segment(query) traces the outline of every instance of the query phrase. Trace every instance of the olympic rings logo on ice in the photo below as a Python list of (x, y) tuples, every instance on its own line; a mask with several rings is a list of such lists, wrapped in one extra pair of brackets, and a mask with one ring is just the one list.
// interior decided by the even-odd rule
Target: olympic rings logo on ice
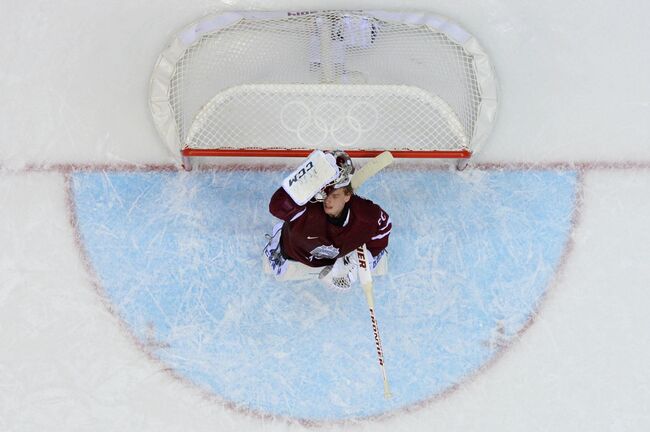
[(367, 102), (355, 102), (346, 107), (341, 103), (330, 101), (323, 102), (317, 105), (312, 109), (306, 102), (294, 100), (287, 103), (283, 106), (280, 115), (281, 123), (285, 130), (296, 134), (297, 138), (307, 147), (318, 147), (329, 138), (338, 146), (346, 147), (355, 145), (364, 134), (375, 128), (378, 122), (378, 112), (374, 105)]

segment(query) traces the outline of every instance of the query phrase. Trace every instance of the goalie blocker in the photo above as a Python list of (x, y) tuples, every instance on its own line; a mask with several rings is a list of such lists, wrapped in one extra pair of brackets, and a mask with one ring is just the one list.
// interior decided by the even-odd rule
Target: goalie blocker
[[(355, 168), (347, 154), (341, 151), (326, 152), (316, 151), (311, 154), (297, 169), (288, 176), (270, 200), (269, 209), (272, 214), (283, 221), (277, 224), (264, 251), (265, 270), (280, 280), (298, 280), (318, 277), (334, 288), (347, 289), (356, 277), (356, 259), (345, 259), (358, 247), (365, 244), (369, 253), (368, 259), (376, 275), (384, 274), (386, 270), (386, 251), (392, 226), (391, 218), (380, 206), (355, 194), (352, 187)], [(377, 170), (390, 163), (390, 154), (382, 154), (381, 164), (368, 164), (368, 168)], [(365, 179), (371, 175), (362, 169), (359, 174)]]

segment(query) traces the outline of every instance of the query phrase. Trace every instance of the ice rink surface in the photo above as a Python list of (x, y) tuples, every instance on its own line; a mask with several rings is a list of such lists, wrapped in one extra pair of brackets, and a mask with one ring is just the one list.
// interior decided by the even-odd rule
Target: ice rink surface
[[(481, 2), (313, 2), (251, 1), (146, 3), (5, 2), (0, 12), (2, 31), (0, 79), (1, 108), (0, 177), (0, 431), (307, 430), (391, 430), (498, 431), (543, 430), (641, 431), (650, 428), (650, 314), (650, 126), (650, 58), (642, 54), (648, 50), (650, 9), (644, 2), (547, 2), (543, 4), (504, 0)], [(393, 360), (394, 386), (403, 396), (387, 408), (363, 391), (378, 376), (363, 299), (292, 287), (281, 295), (260, 278), (231, 288), (221, 276), (257, 278), (222, 265), (208, 271), (205, 263), (257, 238), (274, 221), (258, 203), (271, 192), (282, 170), (212, 171), (187, 175), (171, 168), (177, 162), (155, 134), (146, 103), (149, 74), (157, 56), (172, 33), (194, 19), (216, 9), (378, 8), (432, 11), (455, 19), (475, 36), (490, 54), (501, 86), (497, 126), (470, 168), (461, 174), (435, 168), (423, 173), (398, 164), (363, 191), (417, 231), (431, 224), (432, 241), (420, 244), (416, 255), (435, 263), (410, 279), (412, 296), (400, 281), (418, 273), (405, 258), (418, 233), (396, 230), (392, 240), (397, 251), (387, 280), (378, 280), (378, 299), (386, 306), (383, 328), (387, 358)], [(367, 353), (353, 360), (351, 370), (329, 365), (332, 376), (348, 373), (344, 382), (314, 374), (311, 388), (341, 397), (338, 413), (311, 402), (301, 383), (291, 382), (317, 363), (288, 350), (275, 362), (265, 357), (263, 323), (279, 325), (269, 308), (257, 320), (247, 315), (255, 305), (278, 307), (289, 328), (272, 333), (280, 347), (305, 333), (300, 324), (330, 338), (328, 362), (334, 363), (356, 348)], [(477, 310), (491, 324), (496, 317), (483, 312), (505, 309), (525, 315), (504, 327), (507, 341), (484, 336), (485, 358), (471, 360), (449, 342), (482, 334), (471, 327)], [(488, 269), (513, 267), (512, 275), (537, 275), (508, 289), (498, 280), (487, 290), (488, 272), (472, 283), (446, 287), (435, 285), (446, 275), (474, 275), (475, 266), (463, 267), (470, 259), (455, 259), (449, 252), (471, 254)], [(203, 274), (205, 287), (137, 300), (119, 289), (160, 285), (193, 274)], [(217, 342), (182, 320), (188, 317), (207, 320), (216, 312), (250, 341), (229, 339), (227, 330)], [(263, 187), (250, 189), (244, 201), (228, 193), (244, 176), (257, 176)], [(466, 233), (450, 222), (458, 220), (477, 232), (490, 221), (490, 226), (476, 242), (453, 247)], [(306, 304), (326, 317), (353, 311), (350, 335), (340, 323), (297, 308)], [(186, 257), (185, 273), (164, 275), (155, 265)], [(273, 396), (305, 398), (304, 411), (287, 411)], [(257, 348), (260, 361), (247, 364), (234, 354), (244, 346)], [(413, 200), (417, 189), (422, 218), (413, 222), (403, 200)], [(163, 230), (179, 237), (177, 256), (168, 257)], [(217, 239), (221, 219), (236, 232), (235, 238)], [(426, 297), (439, 311), (420, 311), (414, 300)], [(476, 360), (477, 367), (460, 379), (451, 372)], [(512, 220), (526, 224), (493, 229), (495, 222)], [(312, 423), (290, 419), (351, 419), (347, 421)], [(474, 194), (454, 203), (453, 190)], [(429, 359), (447, 349), (448, 363)], [(238, 209), (232, 213), (209, 204), (218, 202)], [(417, 284), (425, 274), (434, 290)], [(453, 391), (446, 391), (440, 376), (447, 377)], [(417, 375), (431, 367), (433, 378)], [(208, 259), (199, 252), (214, 247)]]

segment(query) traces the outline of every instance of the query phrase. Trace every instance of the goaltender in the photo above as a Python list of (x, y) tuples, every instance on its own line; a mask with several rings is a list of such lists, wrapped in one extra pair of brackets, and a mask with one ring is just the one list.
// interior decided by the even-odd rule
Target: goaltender
[(315, 151), (293, 172), (286, 179), (270, 200), (269, 211), (284, 222), (277, 223), (264, 250), (267, 272), (273, 273), (278, 280), (307, 279), (316, 276), (327, 285), (338, 290), (347, 290), (356, 279), (357, 261), (354, 252), (357, 247), (365, 244), (370, 256), (366, 256), (372, 271), (384, 273), (386, 266), (385, 256), (392, 225), (389, 215), (379, 206), (367, 199), (355, 195), (351, 183), (355, 169), (349, 156), (343, 151)]

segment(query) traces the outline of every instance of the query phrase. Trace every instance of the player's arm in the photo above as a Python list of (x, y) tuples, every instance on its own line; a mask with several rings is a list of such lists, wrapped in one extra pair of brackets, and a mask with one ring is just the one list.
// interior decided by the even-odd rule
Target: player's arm
[(388, 245), (390, 233), (392, 229), (392, 222), (390, 217), (384, 210), (377, 206), (376, 220), (374, 222), (374, 229), (369, 239), (366, 243), (367, 250), (372, 254), (373, 258), (378, 258)]
[[(365, 223), (371, 235), (370, 239), (366, 241), (365, 255), (366, 261), (370, 263), (370, 270), (374, 269), (382, 258), (388, 244), (388, 240), (392, 227), (392, 223), (389, 215), (378, 206), (371, 203), (366, 208), (367, 211)], [(349, 289), (352, 284), (356, 279), (356, 275), (358, 270), (358, 261), (351, 258), (358, 252), (354, 250), (347, 255), (339, 257), (333, 265), (328, 267), (321, 272), (319, 279), (327, 285), (336, 290), (344, 290)]]
[(281, 186), (273, 195), (269, 204), (269, 210), (272, 215), (282, 220), (289, 221), (300, 216), (305, 210), (305, 205), (300, 206), (293, 201), (293, 200)]

